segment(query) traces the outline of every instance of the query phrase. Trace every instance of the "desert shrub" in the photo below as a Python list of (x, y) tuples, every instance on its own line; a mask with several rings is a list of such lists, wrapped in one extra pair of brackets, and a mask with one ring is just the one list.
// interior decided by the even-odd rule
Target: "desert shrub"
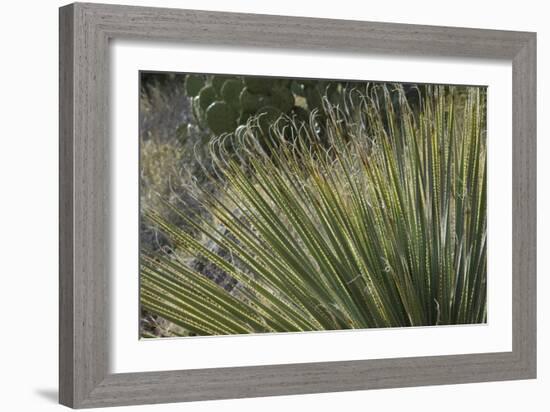
[[(164, 202), (184, 223), (225, 253), (217, 253), (154, 207), (144, 210), (144, 218), (165, 235), (173, 245), (170, 251), (141, 250), (141, 302), (144, 308), (193, 334), (201, 335), (475, 323), (486, 322), (486, 161), (485, 90), (473, 87), (425, 86), (425, 93), (413, 104), (401, 85), (376, 85), (354, 96), (349, 91), (343, 103), (334, 104), (327, 98), (323, 99), (322, 133), (314, 114), (306, 122), (294, 116), (280, 116), (265, 129), (260, 117), (251, 117), (240, 131), (212, 138), (208, 148), (213, 165), (204, 173), (215, 190), (205, 190), (196, 185), (194, 198), (208, 213), (189, 216), (184, 203), (180, 208)], [(189, 265), (184, 256), (203, 260), (218, 268), (238, 283), (238, 294), (227, 290)]]

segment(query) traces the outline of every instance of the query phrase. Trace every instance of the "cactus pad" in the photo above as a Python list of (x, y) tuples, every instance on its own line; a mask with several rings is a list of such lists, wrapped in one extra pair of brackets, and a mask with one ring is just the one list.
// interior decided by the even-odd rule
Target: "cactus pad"
[(225, 101), (235, 109), (240, 111), (240, 95), (244, 87), (244, 85), (242, 81), (235, 79), (226, 80), (221, 89), (221, 95)]
[(254, 113), (263, 106), (261, 100), (262, 96), (252, 93), (249, 89), (245, 87), (240, 94), (240, 104), (241, 108), (244, 113)]
[(292, 93), (289, 88), (284, 87), (280, 86), (276, 87), (272, 90), (272, 104), (283, 112), (287, 112), (293, 108), (295, 102), (294, 97)]
[(203, 76), (194, 74), (188, 74), (185, 79), (185, 85), (184, 83), (186, 93), (189, 97), (193, 97), (197, 96), (200, 90), (204, 87), (205, 83)]
[(200, 107), (204, 112), (214, 101), (216, 101), (218, 97), (216, 92), (213, 86), (208, 85), (208, 86), (203, 87), (198, 94)]
[(244, 80), (246, 86), (252, 93), (265, 94), (270, 93), (274, 85), (275, 80), (267, 77), (245, 77)]
[(209, 127), (214, 134), (230, 133), (235, 130), (236, 124), (236, 119), (237, 115), (227, 102), (217, 101), (208, 106), (206, 113), (206, 120)]

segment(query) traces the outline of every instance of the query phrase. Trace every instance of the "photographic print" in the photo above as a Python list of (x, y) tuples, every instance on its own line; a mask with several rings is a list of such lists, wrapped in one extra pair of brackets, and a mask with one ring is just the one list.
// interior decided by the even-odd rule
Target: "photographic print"
[(487, 190), (486, 87), (480, 86), (265, 77), (254, 76), (142, 71), (140, 75), (140, 338), (152, 338), (299, 332), (376, 328), (475, 324), (487, 322)]

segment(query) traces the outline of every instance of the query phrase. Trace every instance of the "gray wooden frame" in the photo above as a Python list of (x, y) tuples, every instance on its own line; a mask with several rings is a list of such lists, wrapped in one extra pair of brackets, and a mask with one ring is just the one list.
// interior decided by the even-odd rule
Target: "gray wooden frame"
[[(60, 372), (60, 403), (74, 408), (295, 394), (535, 378), (536, 371), (536, 37), (534, 33), (258, 15), (76, 3), (60, 8)], [(109, 167), (108, 134), (108, 42), (114, 38), (177, 41), (198, 44), (236, 45), (251, 47), (386, 53), (394, 54), (505, 59), (513, 63), (513, 346), (512, 352), (387, 359), (119, 374), (109, 374), (107, 310), (108, 306), (108, 177)]]

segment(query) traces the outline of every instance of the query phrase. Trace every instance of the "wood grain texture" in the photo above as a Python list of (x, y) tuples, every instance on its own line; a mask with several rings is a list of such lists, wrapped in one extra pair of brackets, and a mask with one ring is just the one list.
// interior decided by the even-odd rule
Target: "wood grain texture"
[[(319, 19), (76, 3), (60, 8), (60, 403), (75, 408), (293, 394), (533, 378), (536, 374), (536, 163), (536, 37), (534, 33)], [(513, 348), (511, 352), (446, 356), (262, 366), (110, 375), (108, 353), (108, 272), (110, 256), (109, 237), (109, 178), (108, 94), (109, 40), (117, 38), (284, 49), (326, 51), (341, 53), (374, 53), (463, 58), (495, 58), (513, 61), (513, 83)]]
[(73, 280), (74, 264), (72, 252), (73, 248), (73, 185), (73, 122), (74, 104), (73, 95), (74, 85), (73, 78), (74, 20), (69, 12), (70, 7), (60, 12), (59, 24), (60, 28), (59, 61), (60, 66), (59, 81), (59, 126), (60, 132), (59, 155), (59, 219), (60, 223), (59, 232), (59, 331), (59, 401), (65, 404), (73, 404), (73, 392), (74, 372), (75, 368), (73, 364), (74, 353), (73, 346), (74, 333), (73, 322)]
[(517, 53), (513, 60), (513, 204), (513, 261), (513, 351), (519, 353), (522, 365), (536, 375), (536, 211), (536, 37), (532, 36)]

